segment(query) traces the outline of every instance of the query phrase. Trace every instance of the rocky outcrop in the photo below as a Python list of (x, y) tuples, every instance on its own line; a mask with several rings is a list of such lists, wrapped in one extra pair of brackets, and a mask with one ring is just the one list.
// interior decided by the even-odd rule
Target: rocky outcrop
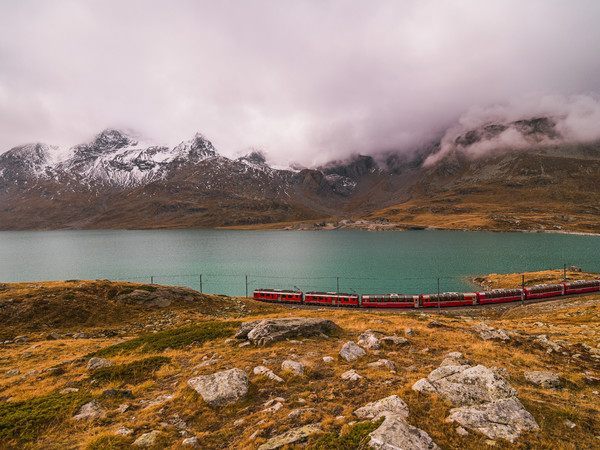
[(260, 450), (274, 450), (290, 444), (303, 442), (311, 435), (322, 432), (319, 424), (312, 424), (292, 429), (269, 440), (258, 448)]
[(120, 301), (133, 302), (148, 307), (157, 307), (161, 308), (169, 306), (176, 300), (189, 301), (189, 302), (201, 300), (202, 295), (192, 289), (183, 287), (172, 288), (161, 286), (149, 286), (149, 289), (136, 289), (131, 292), (120, 295), (116, 298)]
[(283, 318), (281, 319), (268, 319), (242, 323), (242, 324), (235, 337), (239, 339), (247, 339), (258, 346), (262, 346), (266, 345), (289, 338), (301, 336), (314, 336), (325, 335), (339, 332), (342, 329), (332, 321), (327, 319), (309, 318)]
[(114, 362), (111, 361), (103, 358), (100, 358), (94, 357), (89, 360), (87, 364), (87, 368), (89, 371), (93, 371), (99, 369), (99, 368), (108, 367), (114, 365)]
[(382, 333), (375, 332), (371, 330), (366, 330), (358, 337), (357, 344), (362, 347), (366, 349), (370, 349), (372, 350), (380, 348), (381, 344), (380, 340), (377, 336), (377, 334), (382, 335)]
[(524, 374), (528, 382), (537, 386), (548, 389), (560, 389), (561, 383), (559, 375), (551, 372), (541, 371), (529, 371)]
[(370, 440), (368, 443), (369, 447), (382, 450), (401, 449), (437, 449), (439, 448), (427, 433), (407, 423), (405, 419), (409, 416), (409, 410), (407, 404), (396, 395), (391, 396), (375, 402), (370, 403), (354, 411), (354, 414), (360, 419), (369, 419), (374, 420), (384, 417), (384, 421), (376, 430), (369, 434)]
[(83, 405), (79, 410), (77, 414), (73, 418), (73, 420), (77, 420), (90, 421), (102, 418), (106, 415), (106, 409), (96, 400), (92, 400), (92, 401)]
[(509, 335), (502, 329), (497, 329), (486, 324), (481, 322), (471, 328), (474, 332), (478, 333), (482, 340), (496, 340), (509, 341), (510, 339)]
[(365, 356), (366, 354), (365, 350), (364, 350), (353, 342), (350, 341), (345, 343), (339, 353), (342, 358), (349, 362), (355, 361), (361, 357)]
[(197, 377), (188, 380), (187, 384), (201, 395), (204, 401), (211, 406), (220, 406), (239, 402), (245, 398), (248, 392), (249, 381), (244, 371), (237, 369), (230, 369), (230, 370), (219, 372), (209, 375)]
[(516, 398), (518, 394), (506, 379), (501, 375), (499, 370), (493, 370), (481, 365), (473, 366), (461, 363), (468, 362), (460, 352), (453, 352), (447, 355), (442, 365), (430, 373), (427, 377), (416, 382), (413, 386), (414, 390), (424, 393), (435, 393), (459, 408), (453, 409), (447, 420), (457, 422), (464, 427), (480, 431), (491, 439), (502, 438), (514, 442), (522, 430), (533, 431), (539, 428), (535, 420), (531, 415)]

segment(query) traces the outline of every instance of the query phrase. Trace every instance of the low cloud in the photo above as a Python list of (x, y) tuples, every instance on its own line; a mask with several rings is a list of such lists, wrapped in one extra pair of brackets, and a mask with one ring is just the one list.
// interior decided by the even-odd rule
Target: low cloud
[(512, 99), (509, 103), (483, 107), (474, 107), (461, 116), (456, 125), (451, 127), (442, 138), (440, 151), (426, 159), (424, 165), (431, 166), (453, 151), (459, 151), (470, 157), (475, 158), (507, 150), (515, 150), (537, 146), (557, 145), (565, 143), (600, 141), (600, 96), (592, 94), (567, 96), (555, 94), (553, 95), (529, 95)]

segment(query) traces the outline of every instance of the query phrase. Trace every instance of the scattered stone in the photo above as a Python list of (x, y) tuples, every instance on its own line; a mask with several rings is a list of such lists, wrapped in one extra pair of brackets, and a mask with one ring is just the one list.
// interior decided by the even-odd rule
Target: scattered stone
[(567, 419), (563, 420), (564, 425), (571, 429), (575, 428), (577, 425), (573, 422)]
[(378, 361), (371, 363), (368, 364), (368, 366), (373, 367), (379, 367), (384, 366), (390, 370), (395, 370), (396, 368), (395, 363), (389, 360), (385, 359), (379, 359)]
[(122, 426), (116, 430), (115, 434), (121, 436), (128, 436), (132, 434), (133, 432), (133, 430), (129, 428)]
[(368, 444), (370, 448), (381, 450), (404, 449), (422, 449), (433, 450), (439, 448), (432, 439), (426, 432), (408, 424), (402, 416), (391, 414), (386, 416), (384, 421), (379, 428), (369, 434), (370, 440)]
[(322, 358), (324, 362), (329, 363), (334, 362), (334, 358), (329, 356), (327, 356)]
[(190, 437), (192, 438), (187, 438), (182, 441), (182, 445), (184, 446), (188, 446), (196, 448), (198, 448), (200, 447), (200, 443), (197, 437)]
[(471, 366), (475, 363), (471, 360), (469, 360), (464, 357), (463, 353), (459, 352), (449, 352), (445, 357), (445, 358), (440, 365), (440, 367), (445, 366), (458, 366), (467, 365)]
[(133, 444), (134, 446), (143, 447), (151, 447), (155, 445), (157, 437), (162, 433), (158, 430), (154, 430), (143, 434), (134, 441)]
[(52, 332), (48, 334), (46, 338), (48, 340), (57, 340), (62, 339), (62, 336), (55, 332)]
[(416, 335), (416, 332), (411, 328), (406, 328), (405, 331), (405, 336), (408, 337), (412, 337)]
[(296, 419), (306, 414), (313, 414), (317, 412), (317, 410), (313, 408), (300, 408), (292, 411), (288, 414), (288, 418), (292, 419)]
[(15, 369), (11, 369), (5, 372), (4, 376), (8, 378), (11, 377), (13, 377), (21, 374), (20, 370), (17, 368), (13, 368)]
[(408, 345), (409, 341), (405, 338), (396, 336), (385, 336), (380, 339), (381, 346), (382, 345), (386, 347), (399, 346), (403, 346)]
[(359, 358), (365, 356), (366, 354), (365, 350), (360, 347), (353, 342), (350, 341), (345, 343), (339, 353), (342, 358), (349, 362), (353, 362)]
[(550, 340), (549, 339), (547, 335), (543, 334), (536, 336), (536, 341), (541, 345), (548, 350), (559, 352), (563, 351), (562, 350), (562, 347), (558, 344), (557, 343)]
[(429, 328), (438, 328), (443, 327), (445, 326), (441, 323), (435, 320), (433, 320), (426, 326)]
[(282, 378), (277, 375), (271, 370), (264, 366), (258, 366), (254, 368), (253, 373), (256, 375), (262, 375), (270, 379), (279, 383), (283, 383), (284, 381)]
[(130, 406), (129, 404), (121, 404), (116, 410), (117, 412), (121, 414), (129, 410)]
[(504, 329), (497, 329), (486, 324), (481, 322), (476, 325), (470, 328), (474, 331), (478, 333), (482, 340), (492, 340), (496, 339), (509, 342), (510, 338)]
[(61, 375), (65, 373), (65, 369), (61, 367), (50, 367), (45, 369), (44, 370), (43, 368), (42, 373), (47, 373), (51, 375)]
[(142, 405), (146, 407), (151, 407), (160, 405), (170, 400), (175, 396), (171, 394), (164, 394), (157, 396), (155, 399), (151, 400), (140, 400), (140, 405)]
[(600, 379), (596, 377), (592, 376), (586, 376), (588, 377), (583, 377), (583, 381), (587, 384), (591, 386), (595, 386), (600, 385)]
[(87, 333), (83, 332), (79, 332), (72, 335), (74, 336), (71, 336), (75, 339), (89, 339), (90, 337), (91, 336)]
[(246, 341), (244, 342), (239, 344), (238, 347), (241, 348), (246, 347), (251, 345), (251, 342), (250, 341)]
[(304, 375), (305, 367), (302, 363), (294, 361), (288, 360), (287, 360), (283, 362), (281, 366), (282, 370), (291, 372), (297, 376), (302, 376)]
[(97, 419), (102, 418), (106, 415), (106, 411), (104, 407), (96, 400), (92, 400), (91, 402), (85, 404), (79, 409), (78, 414), (73, 417), (73, 420), (80, 420), (91, 421)]
[(100, 368), (107, 367), (114, 365), (114, 362), (111, 361), (107, 359), (94, 357), (88, 361), (87, 366), (87, 370), (92, 371), (96, 370)]
[(288, 338), (300, 336), (306, 337), (311, 336), (317, 336), (339, 332), (342, 329), (332, 321), (327, 319), (309, 318), (283, 318), (281, 319), (268, 319), (242, 323), (242, 324), (235, 337), (239, 339), (247, 339), (258, 346), (262, 346)]
[(264, 412), (275, 412), (282, 408), (283, 406), (284, 405), (280, 402), (277, 402), (272, 406), (261, 411)]
[(128, 389), (107, 389), (102, 392), (102, 397), (109, 398), (114, 398), (121, 397), (128, 398), (132, 399), (133, 397), (132, 391)]
[(244, 371), (236, 368), (225, 371), (190, 379), (187, 384), (200, 394), (205, 402), (212, 406), (219, 406), (238, 402), (244, 399), (248, 392), (248, 378)]
[(374, 334), (378, 333), (371, 330), (366, 330), (358, 337), (357, 344), (362, 347), (367, 349), (374, 350), (379, 349), (381, 345), (379, 338)]
[(554, 373), (543, 371), (529, 371), (524, 374), (527, 381), (535, 385), (548, 389), (559, 389), (561, 384), (559, 375)]
[(357, 370), (352, 369), (342, 374), (341, 377), (342, 379), (352, 381), (357, 381), (364, 378), (364, 377), (360, 375), (355, 371)]
[(208, 359), (210, 360), (206, 360), (199, 364), (193, 367), (192, 370), (197, 370), (197, 369), (205, 367), (216, 364), (222, 361), (222, 359)]
[(259, 447), (258, 450), (274, 450), (290, 444), (303, 442), (311, 435), (322, 432), (321, 431), (319, 424), (312, 424), (292, 429), (267, 441), (267, 442)]
[(245, 419), (239, 419), (234, 422), (234, 426), (240, 426), (244, 424), (245, 423)]
[(24, 343), (29, 341), (29, 337), (25, 335), (21, 335), (14, 338), (13, 342), (16, 343)]
[(408, 417), (409, 413), (408, 405), (396, 395), (393, 395), (378, 401), (369, 403), (366, 405), (354, 411), (354, 415), (361, 419), (376, 419), (386, 414), (392, 414), (399, 415), (404, 418)]
[(77, 388), (68, 387), (63, 389), (58, 393), (62, 394), (66, 394), (70, 393), (79, 392), (79, 389)]
[(447, 420), (449, 422), (457, 422), (463, 426), (480, 432), (492, 439), (503, 438), (513, 443), (523, 430), (530, 431), (534, 431), (540, 429), (532, 415), (526, 411), (517, 398), (507, 398), (483, 404), (452, 409)]

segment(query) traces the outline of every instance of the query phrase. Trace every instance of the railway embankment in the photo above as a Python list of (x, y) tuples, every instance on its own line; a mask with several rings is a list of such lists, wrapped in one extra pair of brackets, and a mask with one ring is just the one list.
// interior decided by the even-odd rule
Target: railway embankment
[[(594, 448), (600, 440), (600, 294), (587, 294), (526, 305), (510, 304), (497, 308), (449, 309), (441, 313), (425, 310), (398, 311), (320, 308), (301, 309), (237, 298), (204, 295), (173, 287), (73, 280), (66, 282), (4, 284), (0, 286), (1, 343), (0, 348), (0, 446), (8, 448), (175, 448), (281, 448), (287, 444), (303, 448), (358, 448), (369, 443), (399, 445), (402, 436), (411, 436), (429, 447), (478, 449), (493, 445), (497, 448)], [(523, 274), (478, 276), (478, 282), (499, 288), (519, 287)], [(563, 270), (524, 274), (531, 283), (562, 281)], [(329, 324), (315, 332), (301, 326), (289, 332), (283, 323)], [(591, 274), (573, 273), (573, 277), (589, 278)]]

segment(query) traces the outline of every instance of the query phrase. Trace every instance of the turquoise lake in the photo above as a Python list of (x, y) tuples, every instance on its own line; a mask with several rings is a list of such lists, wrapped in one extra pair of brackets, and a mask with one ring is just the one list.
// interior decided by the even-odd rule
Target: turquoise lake
[(202, 274), (202, 292), (243, 296), (246, 292), (247, 275), (249, 296), (255, 288), (298, 288), (304, 291), (314, 290), (335, 291), (339, 288), (341, 292), (418, 294), (436, 292), (439, 277), (441, 291), (468, 291), (474, 289), (465, 278), (490, 273), (508, 273), (556, 268), (563, 268), (563, 264), (581, 266), (585, 271), (600, 272), (600, 236), (547, 234), (434, 231), (377, 232), (352, 230), (316, 231), (168, 230), (99, 230), (95, 231), (48, 231), (0, 232), (0, 282), (10, 282), (79, 279), (103, 279), (179, 285), (199, 289)]

